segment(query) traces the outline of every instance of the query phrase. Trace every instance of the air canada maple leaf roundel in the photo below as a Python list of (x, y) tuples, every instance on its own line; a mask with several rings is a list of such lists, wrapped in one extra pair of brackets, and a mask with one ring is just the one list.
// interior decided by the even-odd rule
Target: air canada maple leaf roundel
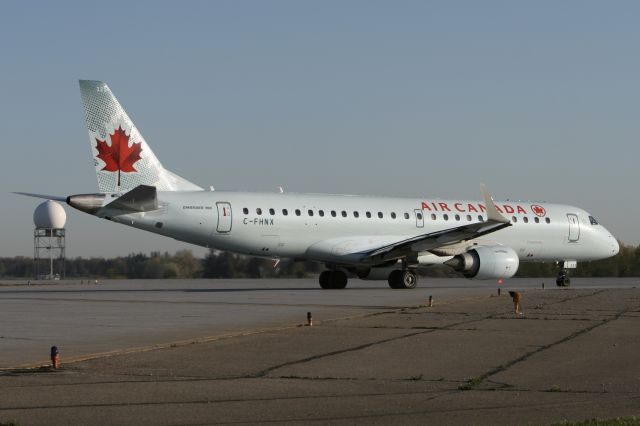
[(531, 205), (531, 209), (536, 216), (543, 217), (546, 215), (546, 211), (545, 208), (539, 205)]
[(96, 147), (98, 152), (97, 157), (104, 161), (105, 165), (101, 170), (114, 172), (119, 171), (128, 173), (137, 171), (134, 167), (135, 163), (141, 159), (140, 154), (142, 150), (140, 143), (129, 145), (129, 136), (120, 126), (113, 133), (109, 135), (112, 145), (108, 145), (106, 141), (95, 138), (97, 143)]

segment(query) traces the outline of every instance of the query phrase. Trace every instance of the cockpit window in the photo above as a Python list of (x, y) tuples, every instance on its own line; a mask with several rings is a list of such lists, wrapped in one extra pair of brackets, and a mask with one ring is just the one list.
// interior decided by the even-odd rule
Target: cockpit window
[(592, 226), (593, 225), (598, 225), (598, 223), (596, 219), (592, 216), (589, 216), (589, 220)]

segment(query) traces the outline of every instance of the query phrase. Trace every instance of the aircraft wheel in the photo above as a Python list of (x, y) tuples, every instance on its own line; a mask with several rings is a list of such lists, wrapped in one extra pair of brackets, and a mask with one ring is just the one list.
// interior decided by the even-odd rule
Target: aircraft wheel
[(390, 273), (388, 280), (389, 286), (393, 289), (412, 289), (416, 287), (417, 283), (417, 277), (415, 273), (411, 270), (395, 270)]
[(388, 284), (390, 288), (395, 289), (399, 289), (403, 278), (402, 277), (402, 270), (393, 270), (389, 275), (388, 280)]
[(556, 281), (557, 286), (560, 287), (566, 287), (570, 286), (571, 281), (569, 277), (566, 272), (567, 271), (561, 270), (558, 274)]
[(333, 271), (322, 271), (319, 277), (319, 281), (320, 287), (324, 289), (328, 289), (332, 288), (330, 285), (330, 280), (331, 272)]
[(348, 280), (346, 273), (342, 271), (324, 271), (320, 274), (319, 279), (320, 287), (324, 289), (342, 289), (346, 287)]
[(415, 273), (413, 271), (409, 270), (406, 270), (402, 271), (402, 276), (401, 287), (398, 288), (407, 289), (412, 289), (416, 287), (417, 285), (417, 277)]
[(344, 289), (347, 285), (348, 279), (346, 273), (342, 271), (331, 271), (330, 280), (332, 290), (333, 289)]

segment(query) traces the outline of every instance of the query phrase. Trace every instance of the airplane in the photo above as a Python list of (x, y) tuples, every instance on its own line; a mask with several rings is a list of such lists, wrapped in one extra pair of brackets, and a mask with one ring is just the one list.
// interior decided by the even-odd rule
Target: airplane
[(618, 242), (591, 214), (582, 209), (568, 205), (517, 201), (494, 201), (485, 185), (481, 185), (482, 200), (470, 200), (303, 194), (280, 192), (264, 193), (206, 190), (164, 168), (108, 86), (100, 81), (81, 80), (79, 84), (99, 192), (60, 197), (22, 192), (18, 194), (63, 201), (73, 208), (100, 218), (204, 247), (276, 260), (310, 260), (322, 263), (327, 267), (318, 277), (322, 289), (344, 289), (352, 275), (367, 280), (386, 280), (392, 289), (411, 289), (417, 286), (417, 269), (431, 265), (446, 264), (471, 279), (500, 279), (514, 277), (521, 262), (556, 262), (560, 267), (556, 281), (559, 287), (570, 284), (566, 269), (575, 268), (578, 261), (590, 261), (614, 256), (619, 250)]

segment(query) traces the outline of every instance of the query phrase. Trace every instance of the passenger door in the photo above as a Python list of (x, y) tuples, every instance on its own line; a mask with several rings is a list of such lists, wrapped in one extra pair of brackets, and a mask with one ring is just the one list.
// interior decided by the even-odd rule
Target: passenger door
[(218, 217), (217, 227), (216, 229), (218, 233), (227, 233), (231, 231), (232, 225), (232, 211), (230, 203), (226, 202), (216, 202), (217, 207)]
[(576, 214), (571, 214), (567, 214), (569, 225), (569, 229), (568, 242), (576, 242), (579, 240), (580, 232), (580, 227), (578, 217)]

